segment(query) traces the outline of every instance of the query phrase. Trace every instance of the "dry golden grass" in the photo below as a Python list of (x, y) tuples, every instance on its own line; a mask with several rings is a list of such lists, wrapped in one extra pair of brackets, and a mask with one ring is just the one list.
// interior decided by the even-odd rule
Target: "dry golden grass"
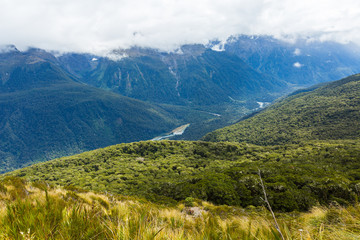
[[(149, 239), (167, 240), (172, 239), (177, 240), (192, 239), (196, 240), (211, 239), (280, 239), (279, 235), (274, 227), (270, 213), (264, 208), (250, 208), (246, 210), (227, 206), (216, 206), (210, 203), (197, 201), (196, 207), (190, 208), (181, 203), (175, 207), (166, 207), (133, 198), (122, 197), (90, 192), (79, 192), (67, 190), (59, 187), (45, 188), (29, 184), (21, 185), (17, 180), (5, 182), (6, 193), (0, 193), (0, 239), (132, 239), (136, 240)], [(314, 207), (310, 212), (302, 213), (278, 214), (278, 221), (285, 239), (318, 240), (360, 239), (360, 204), (344, 208), (335, 204), (329, 207)]]

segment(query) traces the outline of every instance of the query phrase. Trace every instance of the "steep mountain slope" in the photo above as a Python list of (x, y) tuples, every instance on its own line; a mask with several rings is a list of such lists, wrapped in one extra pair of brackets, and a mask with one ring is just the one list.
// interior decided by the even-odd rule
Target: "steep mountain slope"
[(5, 52), (0, 52), (0, 93), (9, 92), (13, 92), (33, 88), (42, 87), (43, 85), (47, 85), (63, 83), (73, 80), (70, 76), (64, 72), (58, 70), (52, 63), (57, 61), (54, 56), (42, 50), (36, 49), (30, 49), (29, 51), (23, 52), (18, 51), (14, 45)]
[(236, 55), (252, 67), (262, 73), (269, 74), (278, 79), (282, 79), (291, 84), (310, 85), (318, 83), (337, 80), (360, 72), (360, 47), (354, 44), (342, 44), (334, 42), (323, 42), (301, 39), (291, 42), (282, 41), (269, 36), (250, 36), (242, 35), (235, 37), (231, 37), (223, 47), (225, 51)]
[(246, 142), (263, 145), (276, 144), (281, 144), (303, 140), (317, 139), (321, 140), (330, 139), (358, 139), (360, 135), (360, 75), (354, 75), (347, 78), (327, 84), (316, 89), (298, 93), (288, 97), (256, 115), (250, 118), (228, 127), (220, 129), (206, 135), (203, 139), (207, 141), (227, 141)]
[(26, 52), (14, 51), (0, 55), (0, 71), (1, 75), (0, 98), (0, 172), (12, 170), (34, 162), (46, 160), (83, 151), (111, 145), (117, 143), (150, 139), (162, 133), (169, 131), (179, 125), (185, 123), (159, 107), (103, 90), (91, 87), (75, 81), (73, 77), (68, 74), (56, 65), (56, 59), (50, 54), (37, 50)]

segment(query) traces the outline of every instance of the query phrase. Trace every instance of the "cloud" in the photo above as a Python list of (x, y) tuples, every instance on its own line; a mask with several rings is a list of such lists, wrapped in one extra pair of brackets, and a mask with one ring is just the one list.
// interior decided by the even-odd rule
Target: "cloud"
[(296, 57), (297, 56), (301, 55), (301, 50), (302, 49), (296, 48), (293, 53)]
[(158, 0), (108, 0), (104, 1), (94, 0), (34, 0), (30, 1), (22, 0), (0, 0), (0, 29), (1, 35), (0, 44), (14, 44), (21, 49), (31, 46), (43, 48), (48, 50), (90, 52), (99, 54), (115, 48), (125, 48), (135, 45), (158, 48), (164, 50), (171, 50), (182, 44), (195, 43), (206, 43), (210, 40), (217, 39), (222, 42), (231, 35), (242, 34), (266, 34), (281, 38), (282, 37), (292, 38), (308, 36), (321, 40), (352, 41), (360, 43), (360, 2), (355, 0), (320, 0), (316, 1), (308, 0), (299, 1), (287, 0), (280, 1), (274, 0)]
[(305, 66), (299, 62), (296, 62), (292, 65), (297, 68), (302, 68), (300, 67)]
[(0, 45), (0, 53), (7, 53), (15, 51), (17, 51), (16, 47), (12, 45)]

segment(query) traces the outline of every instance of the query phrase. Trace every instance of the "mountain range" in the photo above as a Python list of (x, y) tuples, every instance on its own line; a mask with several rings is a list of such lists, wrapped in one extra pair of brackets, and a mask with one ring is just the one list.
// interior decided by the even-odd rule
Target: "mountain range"
[(288, 83), (302, 86), (311, 85), (322, 82), (333, 81), (355, 74), (359, 73), (359, 69), (360, 63), (359, 59), (360, 51), (359, 47), (354, 43), (341, 44), (329, 41), (315, 41), (311, 39), (281, 40), (268, 36), (251, 36), (242, 35), (230, 38), (223, 44), (223, 48), (226, 52), (233, 53), (259, 72), (268, 74), (276, 78), (284, 80)]
[(60, 55), (34, 48), (23, 51), (17, 50), (15, 46), (10, 46), (0, 52), (0, 171), (5, 172), (37, 162), (124, 142), (147, 140), (166, 133), (179, 126), (191, 123), (182, 135), (174, 138), (197, 140), (207, 133), (234, 123), (246, 115), (263, 107), (276, 99), (296, 89), (316, 83), (330, 81), (360, 71), (360, 57), (356, 46), (325, 42), (317, 43), (302, 41), (291, 43), (264, 36), (240, 36), (231, 38), (225, 43), (213, 42), (207, 45), (185, 45), (173, 52), (162, 52), (158, 50), (135, 47), (128, 49), (115, 49), (107, 58), (90, 54), (68, 53)]
[[(88, 58), (86, 62), (83, 55), (65, 55), (59, 58), (62, 64), (71, 72), (77, 74), (82, 82), (98, 87), (111, 90), (119, 94), (150, 102), (195, 106), (214, 105), (220, 103), (229, 103), (233, 99), (241, 101), (252, 100), (263, 98), (269, 101), (280, 95), (276, 93), (288, 87), (285, 81), (280, 81), (270, 75), (260, 73), (248, 65), (235, 55), (211, 50), (202, 45), (185, 45), (180, 49), (182, 53), (166, 53), (151, 49), (134, 48), (121, 51), (115, 53), (121, 56), (128, 56), (118, 61), (113, 61), (107, 58), (100, 58), (96, 60)], [(84, 69), (79, 69), (78, 65), (89, 66)], [(80, 64), (85, 60), (86, 64)]]

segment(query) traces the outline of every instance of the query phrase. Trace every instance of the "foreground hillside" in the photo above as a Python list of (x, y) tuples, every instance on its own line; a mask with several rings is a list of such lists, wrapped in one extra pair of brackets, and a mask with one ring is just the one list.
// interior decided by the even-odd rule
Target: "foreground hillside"
[(265, 147), (245, 144), (174, 141), (144, 142), (117, 145), (73, 156), (38, 164), (9, 173), (33, 181), (43, 180), (64, 186), (75, 186), (89, 190), (102, 191), (119, 194), (141, 196), (153, 201), (169, 204), (174, 204), (189, 197), (197, 198), (217, 204), (225, 204), (246, 207), (251, 205), (256, 206), (263, 205), (261, 188), (258, 174), (260, 170), (268, 191), (270, 201), (274, 209), (278, 211), (291, 211), (296, 210), (305, 211), (318, 204), (328, 205), (334, 201), (343, 205), (354, 204), (359, 196), (360, 178), (360, 141), (311, 142), (292, 145), (271, 146)]
[(360, 135), (360, 75), (354, 75), (347, 78), (327, 84), (314, 90), (310, 90), (293, 95), (288, 97), (256, 115), (250, 118), (227, 127), (215, 131), (206, 135), (203, 139), (207, 141), (228, 141), (245, 142), (262, 145), (291, 143), (294, 143), (305, 140), (349, 139), (358, 139)]
[[(166, 207), (154, 204), (138, 198), (131, 198), (118, 195), (89, 192), (76, 189), (54, 187), (44, 182), (35, 182), (29, 183), (17, 178), (7, 178), (0, 182), (0, 238), (5, 240), (22, 239), (115, 239), (119, 240), (132, 239), (194, 240), (215, 239), (223, 240), (228, 239), (248, 240), (257, 239), (280, 239), (280, 235), (275, 228), (270, 213), (263, 207), (243, 209), (229, 206), (215, 206), (209, 203), (189, 198), (184, 202), (172, 207)], [(357, 239), (360, 229), (360, 206), (356, 204), (345, 208), (334, 204), (330, 208), (320, 207), (313, 207), (309, 213), (285, 214), (277, 214), (277, 219), (282, 233), (286, 239), (327, 239), (331, 240), (346, 239)]]

